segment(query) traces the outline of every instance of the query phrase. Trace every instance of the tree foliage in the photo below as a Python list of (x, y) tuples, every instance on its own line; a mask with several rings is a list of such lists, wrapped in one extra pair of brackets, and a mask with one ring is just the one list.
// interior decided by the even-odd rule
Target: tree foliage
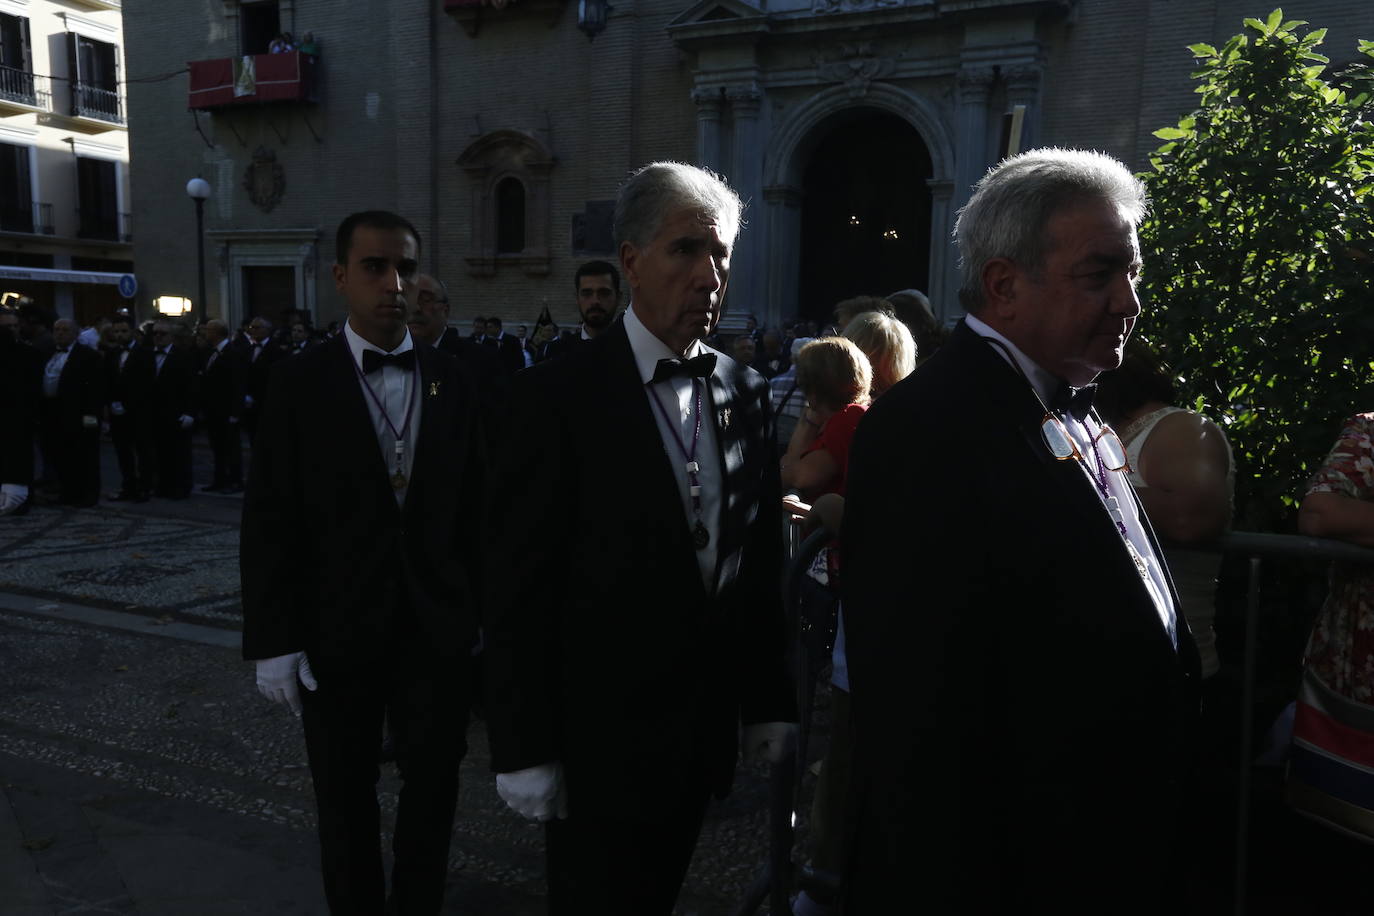
[[(1201, 106), (1176, 125), (1155, 132), (1165, 143), (1150, 157), (1153, 170), (1142, 175), (1154, 204), (1141, 231), (1145, 311), (1140, 332), (1166, 356), (1187, 403), (1223, 424), (1236, 452), (1238, 526), (1271, 528), (1290, 515), (1307, 477), (1322, 462), (1346, 416), (1374, 408), (1374, 112), (1369, 68), (1363, 61), (1340, 74), (1328, 74), (1328, 59), (1316, 51), (1326, 32), (1274, 11), (1265, 21), (1246, 19), (1243, 30), (1219, 49), (1202, 43), (1189, 48), (1201, 64), (1194, 74)], [(1374, 58), (1374, 42), (1360, 41), (1359, 54)]]

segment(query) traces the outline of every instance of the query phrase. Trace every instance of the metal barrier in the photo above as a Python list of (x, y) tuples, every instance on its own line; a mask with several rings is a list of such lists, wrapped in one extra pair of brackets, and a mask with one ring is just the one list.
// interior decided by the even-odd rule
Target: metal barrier
[(1251, 710), (1254, 700), (1256, 656), (1262, 560), (1266, 558), (1338, 560), (1361, 563), (1374, 562), (1374, 550), (1339, 541), (1309, 537), (1248, 532), (1230, 532), (1211, 545), (1199, 545), (1193, 549), (1249, 556), (1249, 565), (1243, 651), (1241, 710), (1242, 721), (1239, 748), (1233, 911), (1237, 916), (1245, 916), (1247, 905), (1248, 857), (1252, 781), (1251, 768), (1253, 737), (1253, 724)]

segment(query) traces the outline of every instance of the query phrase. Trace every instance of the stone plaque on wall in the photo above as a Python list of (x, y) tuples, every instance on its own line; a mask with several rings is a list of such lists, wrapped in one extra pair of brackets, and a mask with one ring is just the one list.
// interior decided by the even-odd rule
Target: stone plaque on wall
[(574, 256), (614, 255), (613, 220), (614, 200), (604, 200), (602, 201), (588, 201), (583, 212), (573, 214), (571, 230), (571, 249)]

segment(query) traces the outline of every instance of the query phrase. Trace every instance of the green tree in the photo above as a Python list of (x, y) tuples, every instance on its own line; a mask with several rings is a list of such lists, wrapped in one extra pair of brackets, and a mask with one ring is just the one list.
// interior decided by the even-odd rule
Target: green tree
[[(1220, 48), (1193, 44), (1200, 107), (1176, 125), (1155, 132), (1165, 142), (1150, 159), (1154, 170), (1143, 174), (1154, 205), (1140, 233), (1145, 269), (1140, 290), (1147, 306), (1141, 332), (1173, 365), (1187, 403), (1223, 424), (1237, 454), (1237, 527), (1276, 529), (1290, 516), (1305, 480), (1323, 459), (1346, 416), (1374, 408), (1374, 222), (1370, 206), (1374, 182), (1374, 128), (1367, 66), (1362, 63), (1339, 75), (1326, 75), (1328, 60), (1315, 50), (1326, 34), (1274, 11), (1267, 20), (1245, 19), (1245, 29)], [(1374, 58), (1374, 42), (1360, 41), (1359, 52)]]

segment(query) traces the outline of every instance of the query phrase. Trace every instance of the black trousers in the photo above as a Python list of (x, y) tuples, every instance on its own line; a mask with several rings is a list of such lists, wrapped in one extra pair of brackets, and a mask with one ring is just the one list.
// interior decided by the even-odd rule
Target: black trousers
[(326, 898), (332, 915), (378, 916), (384, 912), (386, 897), (380, 839), (380, 819), (376, 788), (379, 777), (378, 755), (385, 721), (393, 739), (402, 783), (394, 832), (391, 904), (400, 916), (439, 914), (442, 906), (451, 831), (456, 808), (460, 762), (465, 753), (470, 679), (468, 658), (437, 654), (421, 635), (398, 638), (391, 646), (379, 647), (374, 668), (348, 671), (315, 668), (319, 691), (301, 689), (305, 737), (319, 813), (319, 837)]
[(243, 480), (241, 440), (238, 423), (230, 423), (228, 417), (208, 417), (206, 423), (207, 433), (213, 456), (214, 466), (212, 486), (219, 487), (242, 484)]
[[(661, 820), (641, 821), (597, 816), (594, 812), (576, 811), (569, 818), (546, 823), (549, 916), (578, 916), (593, 913), (603, 916), (670, 916), (697, 842), (710, 792), (705, 783), (680, 793), (668, 810), (650, 810)], [(569, 784), (569, 798), (575, 798), (576, 784)], [(646, 807), (652, 809), (655, 800), (645, 800)], [(666, 787), (668, 796), (674, 794), (673, 787)]]
[(41, 423), (41, 443), (45, 468), (56, 477), (62, 503), (69, 505), (84, 506), (94, 505), (99, 500), (100, 480), (99, 446), (101, 433), (98, 427), (88, 429), (82, 425), (80, 416), (64, 416), (52, 402), (44, 402)]
[(156, 475), (157, 473), (156, 496), (178, 499), (190, 496), (192, 482), (191, 431), (181, 429), (175, 418), (159, 417), (155, 421), (157, 425), (154, 432)]
[(124, 416), (110, 416), (111, 437), (114, 444), (121, 474), (121, 492), (130, 496), (150, 493), (152, 488), (151, 472), (153, 463), (148, 437), (141, 433), (138, 418), (126, 412)]

